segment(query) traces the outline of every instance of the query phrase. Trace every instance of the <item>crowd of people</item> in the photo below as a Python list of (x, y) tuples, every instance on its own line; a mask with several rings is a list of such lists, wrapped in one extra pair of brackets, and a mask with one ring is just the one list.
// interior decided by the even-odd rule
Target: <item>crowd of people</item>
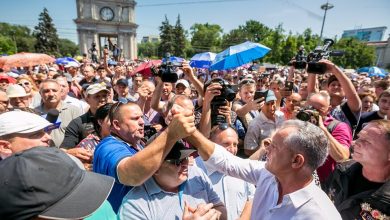
[[(390, 219), (390, 78), (370, 77), (366, 74), (348, 73), (327, 59), (319, 61), (327, 70), (325, 74), (314, 74), (292, 66), (269, 69), (259, 68), (257, 64), (221, 71), (192, 68), (186, 60), (181, 67), (167, 71), (152, 70), (147, 73), (134, 71), (143, 61), (110, 61), (106, 50), (101, 62), (91, 62), (87, 57), (79, 62), (71, 61), (64, 65), (51, 64), (0, 70), (0, 185), (0, 219), (240, 219)], [(177, 82), (167, 82), (161, 74), (177, 74)]]

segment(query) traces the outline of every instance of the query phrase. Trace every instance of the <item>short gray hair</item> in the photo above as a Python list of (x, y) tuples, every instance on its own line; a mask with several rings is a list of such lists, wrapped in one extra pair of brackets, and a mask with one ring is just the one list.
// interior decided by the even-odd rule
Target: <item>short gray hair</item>
[(295, 128), (296, 132), (290, 132), (283, 142), (289, 149), (296, 153), (300, 153), (304, 156), (307, 166), (313, 171), (323, 164), (328, 155), (329, 145), (329, 140), (325, 134), (320, 128), (316, 126), (311, 123), (298, 120), (289, 120), (284, 122), (280, 128), (280, 129), (291, 128)]

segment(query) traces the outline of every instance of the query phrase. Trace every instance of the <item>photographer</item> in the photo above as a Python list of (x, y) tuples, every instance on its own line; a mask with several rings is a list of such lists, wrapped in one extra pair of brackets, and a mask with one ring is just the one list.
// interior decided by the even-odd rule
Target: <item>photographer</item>
[(273, 132), (285, 121), (283, 112), (276, 110), (276, 104), (277, 98), (272, 90), (268, 90), (264, 102), (261, 102), (261, 110), (258, 116), (252, 120), (249, 124), (248, 130), (245, 137), (244, 146), (246, 156), (251, 156), (259, 147), (263, 139), (270, 137)]
[[(362, 106), (361, 101), (350, 79), (342, 72), (340, 68), (328, 60), (323, 59), (317, 62), (323, 65), (326, 67), (326, 71), (334, 74), (328, 79), (327, 84), (327, 91), (330, 97), (330, 103), (331, 107), (330, 114), (336, 119), (340, 121), (344, 122), (348, 124), (352, 130), (355, 130), (360, 117)], [(309, 94), (315, 91), (315, 87), (317, 75), (309, 72), (308, 81), (308, 90)]]
[[(352, 142), (352, 133), (350, 127), (345, 123), (339, 121), (333, 118), (330, 114), (330, 99), (329, 95), (325, 91), (320, 93), (314, 93), (309, 96), (306, 105), (312, 107), (308, 109), (316, 119), (316, 121), (312, 123), (317, 123), (316, 125), (322, 129), (329, 140), (330, 143), (329, 154), (324, 164), (317, 169), (318, 175), (322, 184), (327, 178), (334, 170), (338, 162), (344, 161), (348, 159), (350, 155), (349, 148)], [(299, 116), (298, 112), (297, 118), (303, 120)]]

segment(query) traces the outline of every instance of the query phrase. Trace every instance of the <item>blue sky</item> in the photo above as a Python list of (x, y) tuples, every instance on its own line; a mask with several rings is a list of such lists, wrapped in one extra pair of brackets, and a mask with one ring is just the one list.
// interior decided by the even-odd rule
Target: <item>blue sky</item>
[[(281, 22), (285, 30), (294, 33), (302, 33), (304, 29), (311, 28), (314, 33), (320, 33), (324, 11), (319, 8), (327, 0), (158, 0), (138, 0), (136, 8), (136, 23), (140, 26), (137, 30), (137, 36), (138, 42), (144, 35), (155, 35), (159, 34), (158, 28), (166, 15), (172, 24), (176, 23), (176, 18), (179, 13), (183, 26), (187, 30), (195, 23), (204, 23), (219, 24), (226, 33), (251, 19), (259, 21), (273, 29)], [(390, 0), (329, 0), (335, 7), (328, 11), (323, 35), (328, 37), (341, 36), (343, 30), (383, 26), (387, 26), (387, 30), (383, 40), (387, 40), (390, 27)], [(77, 43), (77, 37), (76, 26), (73, 21), (76, 17), (76, 0), (4, 0), (0, 11), (0, 22), (25, 25), (32, 29), (38, 22), (38, 16), (45, 6), (48, 9), (61, 38), (67, 38)], [(179, 4), (169, 5), (169, 3), (181, 3)]]

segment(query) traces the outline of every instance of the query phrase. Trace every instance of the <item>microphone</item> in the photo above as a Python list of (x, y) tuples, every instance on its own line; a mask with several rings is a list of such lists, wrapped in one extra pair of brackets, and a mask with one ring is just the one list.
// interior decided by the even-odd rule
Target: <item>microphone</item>
[(56, 123), (57, 120), (59, 115), (59, 111), (56, 109), (50, 109), (47, 114), (46, 116), (46, 120), (50, 122), (51, 123)]
[(51, 123), (51, 125), (50, 125), (45, 128), (44, 127), (45, 132), (49, 132), (60, 127), (61, 123), (61, 121), (58, 121), (59, 114), (60, 112), (56, 109), (50, 109), (47, 113), (45, 119)]

